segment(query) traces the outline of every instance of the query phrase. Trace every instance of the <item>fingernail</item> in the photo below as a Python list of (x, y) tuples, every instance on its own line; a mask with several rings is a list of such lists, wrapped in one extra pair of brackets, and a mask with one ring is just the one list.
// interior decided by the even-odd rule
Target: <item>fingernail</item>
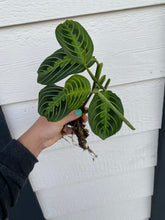
[(80, 109), (79, 109), (75, 111), (75, 114), (78, 116), (82, 114), (82, 110)]

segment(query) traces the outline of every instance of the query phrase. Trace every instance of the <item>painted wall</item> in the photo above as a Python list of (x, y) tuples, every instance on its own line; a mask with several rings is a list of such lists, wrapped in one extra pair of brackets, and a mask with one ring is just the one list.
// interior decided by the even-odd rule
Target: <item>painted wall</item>
[(157, 163), (158, 130), (161, 126), (165, 78), (165, 64), (164, 60), (165, 54), (165, 0), (143, 0), (135, 1), (131, 0), (121, 1), (110, 0), (66, 1), (51, 0), (25, 1), (18, 0), (14, 1), (7, 0), (0, 2), (0, 49), (1, 53), (0, 72), (0, 101), (13, 137), (18, 138), (38, 118), (37, 107), (38, 92), (43, 87), (36, 83), (37, 76), (36, 72), (43, 59), (59, 48), (54, 33), (56, 26), (67, 18), (76, 20), (84, 26), (91, 36), (95, 47), (94, 55), (104, 63), (103, 72), (111, 78), (110, 89), (120, 96), (124, 106), (126, 118), (135, 126), (136, 130), (132, 131), (124, 123), (121, 130), (114, 136), (103, 142), (91, 133), (88, 142), (91, 148), (100, 156), (93, 162), (90, 155), (72, 144), (62, 140), (40, 154), (39, 160), (30, 176), (30, 180), (46, 219), (51, 220), (79, 220), (84, 219), (91, 220), (110, 220), (146, 220), (150, 218), (151, 204), (151, 198), (153, 194), (154, 174), (154, 168)]

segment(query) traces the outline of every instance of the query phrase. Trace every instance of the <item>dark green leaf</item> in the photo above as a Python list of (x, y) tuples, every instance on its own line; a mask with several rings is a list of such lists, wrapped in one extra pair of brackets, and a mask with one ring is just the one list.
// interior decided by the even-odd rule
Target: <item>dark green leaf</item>
[(80, 108), (83, 103), (87, 98), (91, 90), (90, 84), (88, 80), (84, 77), (80, 75), (76, 75), (72, 76), (67, 80), (65, 84), (64, 91), (65, 92), (68, 105), (68, 107), (71, 111), (72, 110)]
[[(51, 55), (44, 60), (41, 64), (38, 70), (38, 80), (37, 78), (38, 83), (46, 85), (55, 83), (63, 79), (69, 75), (83, 72), (85, 70), (84, 66), (81, 65), (73, 61), (64, 53), (63, 49), (60, 49), (56, 51)], [(95, 60), (95, 59), (93, 56), (88, 64), (88, 68), (89, 67), (94, 64)]]
[(67, 105), (65, 93), (63, 92), (63, 88), (55, 85), (51, 85), (44, 87), (39, 93), (39, 97), (38, 110), (39, 114), (46, 117), (48, 121), (58, 121), (60, 120), (70, 112)]
[[(94, 133), (104, 140), (105, 139), (108, 137), (112, 136), (114, 134), (118, 131), (119, 131), (122, 125), (122, 121), (119, 116), (115, 113), (105, 101), (96, 93), (93, 98), (90, 104), (88, 111), (88, 120), (91, 128)], [(124, 114), (124, 110), (120, 99), (116, 94), (111, 91), (101, 91), (100, 93), (102, 94), (120, 111), (122, 115)]]
[(56, 29), (56, 37), (61, 46), (64, 50), (68, 57), (69, 57), (74, 61), (79, 64), (84, 65), (84, 57), (85, 55), (86, 63), (87, 65), (89, 61), (90, 61), (93, 53), (94, 48), (93, 43), (90, 37), (87, 32), (82, 25), (75, 21), (71, 20), (67, 20), (62, 24), (58, 25)]

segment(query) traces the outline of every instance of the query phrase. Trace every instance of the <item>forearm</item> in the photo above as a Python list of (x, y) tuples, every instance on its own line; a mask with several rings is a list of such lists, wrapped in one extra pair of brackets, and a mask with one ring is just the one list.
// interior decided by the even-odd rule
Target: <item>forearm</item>
[(42, 134), (41, 129), (42, 128), (38, 126), (38, 123), (35, 123), (32, 127), (27, 130), (18, 140), (21, 144), (25, 146), (36, 158), (39, 154), (44, 148), (43, 137), (42, 139), (41, 132)]
[(40, 116), (36, 122), (17, 140), (22, 144), (36, 157), (37, 157), (42, 150), (50, 146), (56, 142), (62, 137), (61, 130), (63, 128), (63, 124), (60, 122), (48, 122), (46, 118), (41, 116)]
[(36, 122), (17, 140), (22, 144), (36, 157), (37, 157), (42, 150), (50, 146), (60, 139), (62, 137), (61, 132), (60, 132), (63, 126), (58, 122), (48, 122), (46, 118), (41, 116), (40, 116)]

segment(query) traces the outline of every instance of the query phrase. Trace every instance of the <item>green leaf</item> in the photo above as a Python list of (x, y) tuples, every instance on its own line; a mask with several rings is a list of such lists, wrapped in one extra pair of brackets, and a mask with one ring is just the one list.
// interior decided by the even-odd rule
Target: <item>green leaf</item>
[(55, 32), (56, 33), (56, 37), (59, 43), (64, 50), (68, 57), (69, 57), (74, 61), (79, 64), (84, 65), (84, 58), (86, 59), (86, 63), (87, 65), (92, 56), (94, 48), (93, 43), (90, 37), (87, 32), (82, 25), (75, 21), (71, 20), (67, 20), (62, 24), (58, 25)]
[(113, 111), (119, 116), (119, 118), (125, 122), (125, 124), (133, 130), (135, 130), (135, 128), (133, 126), (123, 115), (115, 106), (112, 102), (111, 104), (111, 100), (110, 102), (102, 93), (97, 90), (97, 92), (99, 96), (102, 100), (103, 101), (108, 104)]
[(64, 117), (70, 112), (67, 105), (65, 93), (63, 91), (63, 87), (61, 87), (54, 85), (49, 85), (45, 87), (39, 92), (38, 113), (41, 115), (46, 117), (48, 121), (58, 121), (62, 119)]
[[(46, 85), (55, 83), (63, 79), (69, 75), (83, 72), (85, 69), (85, 67), (71, 60), (64, 52), (62, 48), (61, 48), (45, 59), (41, 64), (38, 70), (38, 77), (37, 81), (38, 83)], [(92, 66), (95, 62), (95, 58), (93, 56), (88, 64), (88, 67)]]
[[(98, 93), (96, 93), (93, 98), (90, 104), (88, 111), (88, 119), (91, 130), (103, 140), (113, 135), (118, 131), (119, 131), (122, 125), (122, 121), (121, 119), (110, 107), (107, 102), (106, 102), (100, 97)], [(119, 110), (122, 115), (124, 114), (124, 110), (120, 99), (116, 94), (111, 91), (101, 91), (100, 93), (108, 100)]]
[(90, 84), (88, 80), (84, 77), (80, 75), (75, 75), (73, 76), (72, 76), (66, 81), (64, 89), (64, 93), (66, 94), (67, 104), (68, 102), (68, 107), (71, 111), (72, 110), (80, 108), (83, 103), (87, 98), (91, 90)]

